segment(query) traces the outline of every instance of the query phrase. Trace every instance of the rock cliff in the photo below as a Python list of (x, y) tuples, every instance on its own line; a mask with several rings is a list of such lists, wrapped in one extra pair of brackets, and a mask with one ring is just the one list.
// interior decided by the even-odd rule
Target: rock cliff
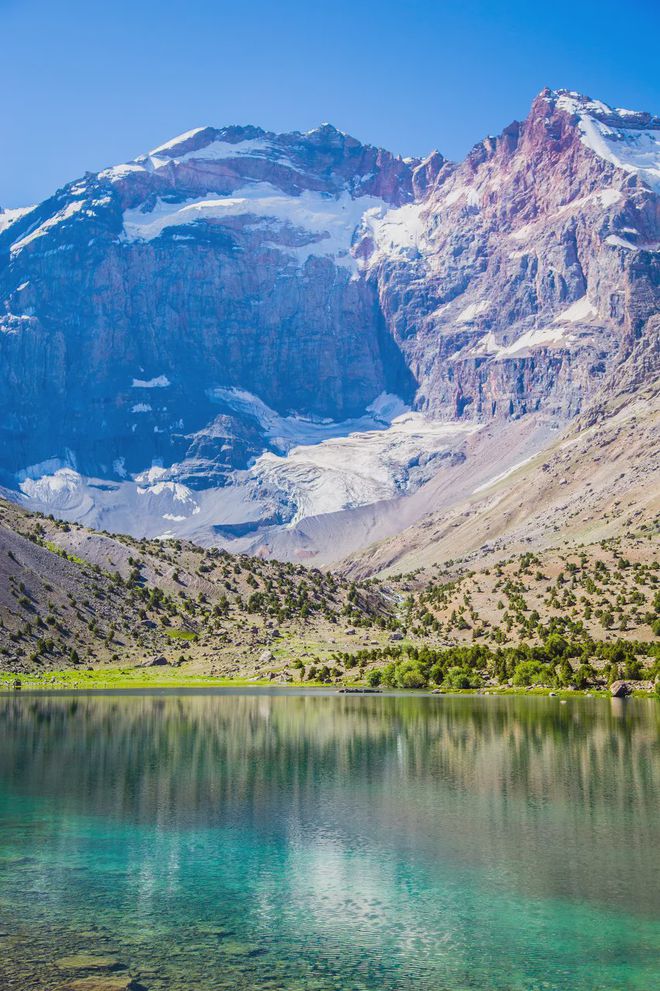
[[(254, 127), (198, 128), (135, 160), (74, 181), (34, 208), (0, 212), (0, 473), (9, 491), (20, 488), (30, 503), (89, 523), (157, 534), (164, 529), (213, 540), (254, 527), (295, 522), (303, 516), (349, 509), (415, 490), (444, 465), (463, 459), (462, 440), (492, 421), (507, 424), (533, 414), (563, 425), (582, 411), (628, 354), (642, 353), (655, 366), (657, 350), (643, 346), (660, 296), (660, 118), (611, 107), (572, 92), (543, 90), (526, 118), (476, 145), (461, 164), (450, 163), (437, 151), (424, 160), (403, 159), (361, 143), (326, 124), (310, 132), (276, 135)], [(318, 492), (329, 484), (340, 496), (329, 500)], [(455, 424), (439, 440), (438, 421)]]

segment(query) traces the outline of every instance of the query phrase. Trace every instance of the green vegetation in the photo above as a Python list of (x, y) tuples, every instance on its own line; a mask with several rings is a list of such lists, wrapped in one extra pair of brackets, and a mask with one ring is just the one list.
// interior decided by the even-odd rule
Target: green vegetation
[(596, 641), (569, 641), (552, 634), (543, 646), (532, 646), (524, 643), (514, 647), (492, 649), (484, 645), (457, 646), (443, 649), (406, 643), (382, 648), (358, 650), (354, 655), (336, 654), (334, 660), (349, 669), (369, 667), (365, 679), (368, 685), (398, 688), (424, 688), (437, 686), (447, 690), (475, 689), (501, 686), (519, 688), (533, 686), (551, 689), (585, 689), (604, 688), (619, 679), (652, 681), (660, 677), (660, 645), (620, 640), (610, 642)]
[[(29, 513), (0, 500), (0, 676), (11, 685), (12, 675), (35, 683), (95, 687), (262, 682), (313, 685), (367, 685), (401, 689), (553, 691), (598, 691), (623, 678), (639, 690), (652, 691), (659, 676), (660, 567), (646, 531), (588, 546), (520, 554), (475, 571), (458, 561), (382, 581), (374, 577), (356, 581), (303, 565), (230, 554), (218, 548), (204, 549), (180, 540), (155, 541), (93, 532), (80, 526)], [(169, 663), (152, 670), (144, 666), (162, 655)]]
[(46, 672), (37, 672), (18, 677), (12, 674), (0, 673), (0, 689), (43, 690), (99, 690), (145, 688), (210, 687), (239, 687), (251, 684), (266, 685), (266, 681), (253, 681), (243, 678), (223, 678), (185, 672), (175, 668), (121, 668), (105, 667), (92, 670), (81, 670), (65, 669)]

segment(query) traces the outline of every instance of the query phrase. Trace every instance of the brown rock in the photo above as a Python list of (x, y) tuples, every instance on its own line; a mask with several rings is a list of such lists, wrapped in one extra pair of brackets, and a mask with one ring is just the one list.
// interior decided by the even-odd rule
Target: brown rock
[(618, 680), (614, 682), (610, 686), (611, 695), (616, 698), (624, 697), (630, 695), (632, 691), (630, 684), (622, 680)]

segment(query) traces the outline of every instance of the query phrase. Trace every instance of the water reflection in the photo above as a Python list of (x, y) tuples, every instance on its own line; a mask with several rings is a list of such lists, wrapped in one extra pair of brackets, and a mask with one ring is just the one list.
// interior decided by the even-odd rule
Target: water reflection
[[(184, 933), (224, 970), (224, 978), (200, 968), (197, 987), (277, 987), (282, 980), (325, 989), (341, 978), (344, 987), (423, 986), (521, 988), (546, 974), (553, 954), (573, 955), (571, 984), (551, 983), (550, 987), (603, 987), (586, 983), (597, 971), (586, 947), (601, 939), (603, 980), (647, 980), (648, 927), (659, 905), (653, 859), (660, 839), (659, 708), (655, 703), (576, 700), (563, 707), (549, 699), (375, 697), (219, 694), (10, 697), (0, 699), (0, 846), (10, 867), (0, 891), (0, 913), (15, 898), (27, 899), (23, 921), (43, 950), (50, 938), (45, 919), (55, 920), (60, 939), (82, 912), (96, 914), (105, 941), (120, 941), (134, 957), (136, 940), (153, 960), (150, 987), (179, 986), (183, 961), (171, 963), (171, 932)], [(624, 961), (604, 960), (605, 940), (616, 935)], [(199, 935), (204, 926), (222, 930), (222, 936)], [(200, 965), (185, 957), (187, 974)], [(34, 859), (21, 867), (19, 854)]]

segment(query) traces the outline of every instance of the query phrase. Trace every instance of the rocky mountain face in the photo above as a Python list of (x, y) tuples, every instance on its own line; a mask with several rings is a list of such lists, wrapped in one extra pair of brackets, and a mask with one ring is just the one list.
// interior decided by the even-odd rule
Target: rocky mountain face
[[(165, 532), (228, 544), (252, 533), (249, 550), (271, 554), (274, 545), (265, 535), (310, 519), (407, 498), (451, 466), (461, 465), (495, 423), (503, 439), (520, 433), (520, 418), (538, 421), (534, 444), (585, 410), (613, 370), (631, 354), (644, 356), (633, 365), (644, 378), (657, 369), (657, 349), (646, 345), (660, 296), (660, 118), (610, 107), (574, 93), (545, 90), (536, 98), (527, 119), (476, 145), (460, 165), (435, 152), (423, 161), (403, 159), (362, 144), (327, 124), (310, 132), (276, 135), (253, 127), (199, 128), (135, 160), (76, 180), (36, 207), (0, 213), (0, 437), (0, 472), (9, 491), (20, 489), (30, 505), (89, 523), (157, 536)], [(503, 451), (487, 466), (493, 475), (510, 467)], [(308, 552), (294, 540), (284, 547), (278, 537), (281, 556)]]
[(438, 161), (424, 198), (413, 207), (390, 211), (366, 238), (370, 277), (375, 280), (386, 322), (418, 384), (417, 404), (436, 413), (482, 419), (515, 416), (543, 408), (571, 417), (594, 395), (611, 365), (643, 335), (647, 321), (658, 310), (659, 262), (660, 120), (649, 115), (615, 110), (572, 93), (544, 91), (535, 99), (526, 122), (510, 124), (499, 137), (483, 140), (458, 167)]

